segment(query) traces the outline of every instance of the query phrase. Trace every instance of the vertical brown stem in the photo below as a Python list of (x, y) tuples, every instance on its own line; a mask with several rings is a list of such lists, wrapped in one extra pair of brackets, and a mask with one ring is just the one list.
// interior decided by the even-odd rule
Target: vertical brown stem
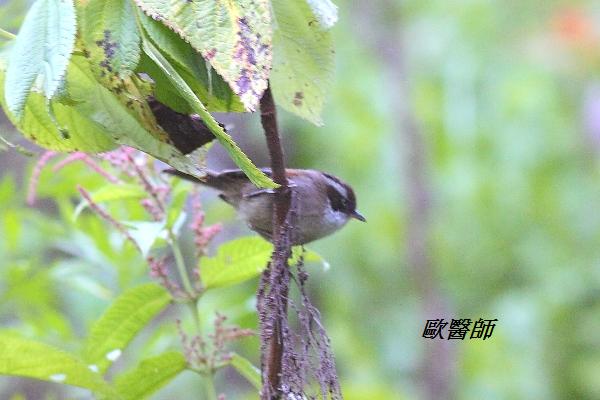
[(263, 278), (264, 283), (270, 285), (267, 303), (267, 309), (261, 311), (272, 314), (265, 316), (270, 323), (261, 323), (261, 330), (269, 329), (268, 336), (265, 352), (262, 356), (263, 386), (261, 398), (265, 400), (279, 399), (279, 390), (282, 366), (282, 359), (284, 351), (281, 318), (287, 318), (287, 300), (289, 289), (289, 281), (281, 278), (287, 273), (287, 262), (290, 252), (289, 231), (286, 227), (286, 219), (290, 206), (290, 194), (288, 190), (288, 183), (285, 171), (285, 163), (283, 150), (277, 124), (276, 110), (270, 87), (268, 87), (260, 101), (261, 121), (265, 135), (271, 161), (272, 176), (274, 181), (280, 185), (275, 195), (273, 215), (273, 236), (274, 250), (270, 264)]

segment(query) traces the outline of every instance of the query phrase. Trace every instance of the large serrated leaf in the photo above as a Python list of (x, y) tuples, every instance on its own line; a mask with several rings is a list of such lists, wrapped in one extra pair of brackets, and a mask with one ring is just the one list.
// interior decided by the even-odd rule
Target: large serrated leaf
[(69, 105), (64, 105), (52, 100), (50, 106), (54, 113), (54, 121), (49, 115), (47, 101), (41, 93), (33, 92), (28, 96), (21, 119), (17, 120), (6, 108), (2, 89), (5, 77), (3, 65), (0, 61), (0, 103), (7, 112), (7, 116), (16, 127), (22, 132), (25, 137), (40, 146), (51, 150), (68, 152), (72, 151), (101, 152), (113, 149), (117, 145), (108, 133), (73, 107)]
[(5, 86), (5, 98), (8, 109), (17, 119), (21, 118), (26, 101), (34, 85), (40, 87), (48, 100), (53, 97), (61, 85), (74, 45), (76, 30), (76, 21), (74, 5), (72, 0), (37, 0), (32, 6), (25, 19), (9, 55)]
[(275, 18), (275, 26), (273, 42), (273, 70), (271, 76), (271, 84), (274, 96), (278, 105), (318, 125), (322, 125), (321, 113), (325, 98), (331, 86), (333, 79), (334, 65), (333, 48), (331, 34), (318, 23), (311, 9), (305, 0), (290, 1), (286, 0), (272, 0)]
[(117, 75), (125, 78), (131, 74), (139, 62), (141, 53), (140, 42), (140, 35), (136, 21), (136, 8), (130, 0), (90, 0), (82, 4), (80, 29), (84, 46), (89, 53), (94, 72), (103, 77), (106, 76)]
[(201, 259), (200, 264), (200, 272), (203, 285), (207, 289), (234, 285), (256, 277), (264, 270), (271, 256), (273, 248), (270, 243), (258, 237), (244, 237), (226, 243), (220, 246), (215, 257)]
[(123, 374), (116, 379), (116, 386), (119, 393), (124, 400), (134, 400), (143, 399), (157, 391), (175, 377), (186, 368), (187, 364), (185, 357), (181, 353), (175, 352), (167, 352), (158, 356), (147, 359), (143, 361), (134, 369)]
[(51, 382), (61, 383), (88, 389), (96, 393), (104, 395), (114, 399), (119, 399), (118, 395), (112, 387), (98, 373), (93, 371), (79, 359), (68, 353), (45, 344), (7, 334), (0, 334), (0, 374), (33, 378)]
[[(243, 112), (245, 109), (238, 96), (233, 93), (231, 89), (219, 74), (202, 57), (191, 45), (183, 40), (175, 33), (162, 24), (145, 15), (140, 10), (139, 15), (143, 28), (153, 42), (165, 55), (210, 112)], [(163, 103), (170, 104), (165, 92), (171, 96), (178, 96), (176, 92), (172, 90), (172, 86), (157, 69), (144, 70), (144, 66), (152, 68), (152, 64), (141, 66), (141, 71), (146, 72), (155, 82), (155, 97)], [(175, 104), (174, 110), (178, 108), (178, 104)]]
[[(90, 119), (104, 128), (117, 143), (135, 148), (151, 155), (169, 164), (179, 170), (183, 170), (194, 175), (201, 175), (200, 165), (206, 151), (204, 147), (185, 155), (171, 144), (166, 137), (157, 136), (157, 134), (146, 129), (145, 126), (156, 122), (147, 120), (150, 116), (141, 113), (148, 108), (139, 104), (146, 101), (136, 97), (127, 104), (123, 104), (119, 97), (96, 81), (85, 58), (78, 56), (73, 56), (67, 77), (67, 88), (70, 98), (78, 109)], [(135, 90), (133, 84), (130, 90)]]
[(252, 163), (250, 159), (245, 155), (233, 140), (221, 127), (208, 111), (202, 103), (196, 96), (191, 89), (170, 63), (150, 41), (143, 39), (143, 50), (148, 56), (165, 74), (168, 79), (188, 103), (192, 110), (200, 116), (205, 124), (215, 136), (219, 142), (226, 150), (232, 159), (236, 164), (248, 177), (257, 187), (273, 188), (278, 186)]
[(154, 318), (168, 305), (171, 299), (169, 293), (164, 289), (156, 284), (150, 283), (132, 289), (119, 296), (105, 313), (92, 327), (84, 352), (84, 358), (89, 364), (94, 365), (102, 374), (118, 358), (132, 339)]
[(187, 41), (209, 61), (213, 67), (224, 79), (241, 99), (247, 109), (253, 111), (256, 107), (266, 87), (271, 67), (271, 46), (272, 38), (270, 5), (268, 0), (252, 0), (224, 1), (215, 0), (193, 1), (149, 0), (135, 0), (138, 5), (146, 14), (163, 23)]

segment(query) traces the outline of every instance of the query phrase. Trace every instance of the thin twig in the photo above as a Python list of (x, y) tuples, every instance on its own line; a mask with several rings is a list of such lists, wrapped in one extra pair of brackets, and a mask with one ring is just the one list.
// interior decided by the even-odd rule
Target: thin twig
[(0, 28), (0, 37), (7, 40), (12, 40), (16, 39), (17, 36), (14, 34), (10, 32)]

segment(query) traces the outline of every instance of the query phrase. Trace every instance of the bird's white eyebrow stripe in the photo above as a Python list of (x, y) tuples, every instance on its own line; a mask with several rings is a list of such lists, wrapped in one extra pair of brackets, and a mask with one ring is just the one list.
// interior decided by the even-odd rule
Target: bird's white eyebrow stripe
[(338, 193), (344, 197), (347, 197), (348, 193), (347, 194), (347, 189), (336, 180), (329, 177), (330, 176), (324, 175), (326, 176), (328, 180), (328, 184), (335, 189)]

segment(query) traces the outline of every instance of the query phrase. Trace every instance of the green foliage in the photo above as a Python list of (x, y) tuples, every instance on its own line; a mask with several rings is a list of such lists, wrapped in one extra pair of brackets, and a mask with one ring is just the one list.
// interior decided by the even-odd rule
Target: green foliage
[(133, 370), (127, 372), (118, 377), (115, 383), (116, 389), (123, 400), (136, 400), (146, 398), (158, 390), (185, 369), (187, 365), (185, 358), (180, 352), (167, 352), (160, 355), (144, 360)]
[(10, 51), (4, 91), (8, 110), (20, 120), (28, 96), (37, 82), (41, 82), (39, 89), (49, 100), (55, 95), (59, 88), (65, 74), (75, 41), (76, 27), (76, 20), (73, 0), (37, 0), (32, 6), (25, 19), (13, 47)]
[(181, 2), (174, 6), (171, 2), (160, 0), (93, 0), (77, 2), (77, 21), (72, 0), (38, 0), (32, 6), (17, 38), (10, 46), (2, 103), (12, 121), (27, 138), (46, 148), (59, 151), (103, 152), (119, 144), (137, 148), (187, 173), (200, 177), (207, 146), (184, 155), (175, 142), (157, 123), (147, 101), (152, 96), (180, 113), (198, 113), (237, 164), (258, 187), (276, 187), (274, 183), (260, 172), (208, 112), (255, 110), (270, 78), (276, 99), (285, 108), (317, 124), (321, 124), (320, 114), (331, 77), (333, 51), (328, 30), (337, 20), (337, 8), (328, 0), (290, 3), (266, 0), (233, 2), (206, 1), (198, 3)]
[(5, 333), (0, 333), (0, 374), (26, 377), (38, 379), (50, 382), (62, 383), (85, 388), (97, 393), (116, 398), (114, 389), (96, 372), (92, 371), (87, 365), (73, 356), (65, 352), (44, 344)]
[(152, 18), (160, 20), (191, 44), (229, 84), (232, 89), (241, 99), (248, 110), (255, 110), (263, 92), (267, 86), (268, 75), (271, 67), (271, 25), (270, 6), (268, 0), (243, 0), (235, 2), (223, 2), (212, 0), (197, 3), (181, 2), (176, 5), (167, 0), (135, 0), (139, 7)]
[(136, 67), (140, 59), (140, 37), (135, 18), (136, 9), (131, 0), (91, 0), (83, 2), (80, 27), (82, 39), (86, 49), (89, 53), (93, 69), (100, 75), (117, 75), (124, 78), (129, 76)]
[(270, 258), (273, 248), (269, 242), (257, 237), (246, 237), (231, 241), (220, 246), (216, 255), (210, 258), (203, 258), (200, 263), (200, 270), (204, 287), (208, 289), (234, 285), (242, 282), (257, 276), (264, 270)]
[(252, 182), (259, 187), (270, 188), (278, 187), (277, 185), (252, 163), (249, 158), (245, 155), (229, 135), (223, 129), (209, 113), (187, 84), (163, 55), (148, 41), (144, 40), (143, 45), (144, 51), (150, 58), (165, 74), (169, 80), (185, 99), (194, 112), (196, 112), (203, 120), (207, 126), (227, 151), (236, 164), (240, 167)]
[[(147, 194), (139, 185), (131, 184), (115, 184), (117, 185), (104, 186), (90, 194), (90, 196), (94, 203), (100, 204), (100, 203), (131, 199), (141, 199), (147, 196)], [(83, 199), (79, 204), (75, 210), (75, 217), (77, 217), (89, 204), (87, 200)]]
[[(273, 92), (277, 104), (294, 113), (309, 120), (317, 125), (322, 125), (321, 114), (324, 101), (333, 81), (334, 60), (331, 33), (315, 20), (315, 16), (305, 0), (294, 1), (278, 0), (272, 0), (276, 23), (273, 40), (273, 69), (271, 77)], [(332, 15), (328, 15), (322, 18), (332, 19)]]
[(129, 290), (119, 297), (96, 323), (92, 328), (84, 350), (85, 359), (90, 365), (94, 365), (103, 374), (111, 364), (118, 359), (129, 342), (159, 313), (170, 303), (171, 298), (168, 292), (156, 284), (145, 284)]
[[(58, 151), (70, 151), (77, 150), (93, 152), (107, 151), (115, 147), (115, 143), (112, 138), (106, 135), (100, 127), (72, 106), (58, 103), (54, 99), (49, 102), (54, 114), (54, 120), (48, 112), (48, 102), (41, 93), (31, 92), (27, 98), (22, 116), (19, 120), (11, 114), (7, 114), (16, 127), (20, 129), (29, 140), (48, 149)], [(4, 82), (4, 73), (0, 69), (0, 84)], [(2, 96), (0, 102), (4, 107), (5, 103)]]
[(230, 364), (234, 368), (252, 384), (257, 390), (261, 390), (262, 384), (261, 379), (261, 375), (260, 370), (253, 365), (250, 361), (236, 353), (234, 353), (231, 358)]
[[(178, 35), (160, 23), (140, 12), (140, 21), (145, 31), (154, 44), (161, 50), (177, 71), (184, 79), (199, 99), (210, 112), (223, 112), (232, 111), (241, 112), (245, 110), (238, 96), (233, 93), (230, 88), (208, 63), (203, 60), (190, 44), (180, 39)], [(152, 62), (146, 62), (141, 69), (149, 74), (155, 82), (155, 88), (154, 92), (158, 100), (163, 102), (179, 112), (191, 113), (192, 109), (177, 91), (173, 89), (172, 85), (161, 70)]]

